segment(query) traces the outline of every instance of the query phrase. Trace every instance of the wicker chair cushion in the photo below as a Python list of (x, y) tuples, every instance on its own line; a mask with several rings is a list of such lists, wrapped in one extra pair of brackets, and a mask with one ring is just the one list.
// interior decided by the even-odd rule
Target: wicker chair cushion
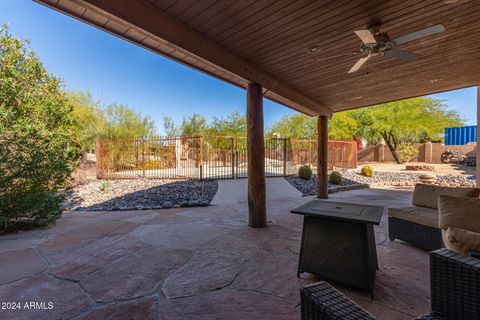
[(439, 227), (442, 229), (446, 229), (449, 227), (459, 228), (480, 233), (480, 199), (468, 198), (461, 198), (449, 196), (440, 196), (438, 201), (439, 205)]
[(461, 254), (468, 255), (469, 252), (480, 252), (480, 233), (478, 233), (471, 231), (458, 228), (449, 227), (446, 231), (442, 230), (442, 234), (445, 245), (448, 250), (454, 251)]
[(438, 197), (441, 195), (445, 195), (449, 196), (458, 197), (479, 198), (480, 194), (480, 189), (476, 188), (468, 188), (446, 187), (424, 184), (416, 184), (414, 192), (412, 204), (418, 206), (430, 208), (434, 209), (438, 209)]
[(392, 217), (403, 220), (427, 226), (434, 228), (438, 228), (438, 214), (437, 210), (432, 209), (423, 207), (413, 206), (409, 207), (389, 208), (389, 216)]

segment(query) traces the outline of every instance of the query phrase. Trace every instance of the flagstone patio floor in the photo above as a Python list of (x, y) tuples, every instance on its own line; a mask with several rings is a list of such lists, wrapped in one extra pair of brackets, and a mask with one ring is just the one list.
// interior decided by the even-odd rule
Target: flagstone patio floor
[[(321, 280), (309, 274), (296, 275), (302, 224), (302, 216), (290, 214), (291, 209), (313, 199), (295, 194), (291, 197), (268, 202), (269, 223), (267, 229), (254, 229), (247, 227), (247, 204), (242, 202), (199, 208), (110, 212), (68, 212), (51, 228), (23, 232), (0, 237), (0, 308), (0, 319), (272, 319), (300, 319), (299, 287)], [(339, 289), (380, 319), (409, 319), (429, 312), (429, 254), (402, 242), (387, 240), (387, 217), (385, 212), (380, 225), (375, 230), (380, 271), (376, 274), (375, 299), (371, 300), (368, 293), (337, 285)], [(413, 191), (402, 189), (364, 189), (333, 194), (330, 200), (379, 205), (388, 207), (409, 205)], [(19, 308), (12, 309), (12, 302)]]

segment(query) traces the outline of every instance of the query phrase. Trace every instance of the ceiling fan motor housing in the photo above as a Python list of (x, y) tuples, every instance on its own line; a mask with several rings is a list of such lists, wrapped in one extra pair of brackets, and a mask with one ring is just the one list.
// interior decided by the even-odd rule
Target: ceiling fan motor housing
[(376, 43), (365, 43), (361, 45), (360, 50), (363, 54), (364, 53), (374, 56), (374, 55), (378, 55), (387, 50), (391, 49), (393, 46), (393, 44), (389, 39), (388, 35), (385, 33), (376, 33), (375, 36)]

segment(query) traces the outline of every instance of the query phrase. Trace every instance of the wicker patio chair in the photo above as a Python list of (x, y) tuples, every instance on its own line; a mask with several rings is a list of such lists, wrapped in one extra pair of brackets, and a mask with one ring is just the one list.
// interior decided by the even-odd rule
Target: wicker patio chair
[(461, 197), (478, 198), (480, 194), (480, 189), (476, 188), (467, 188), (447, 187), (423, 184), (417, 184), (414, 191), (412, 205), (407, 207), (389, 208), (388, 226), (389, 238), (391, 241), (398, 239), (414, 245), (422, 249), (429, 251), (436, 250), (445, 247), (442, 237), (442, 233), (439, 227), (438, 208), (438, 197), (442, 195), (447, 195), (457, 197)]
[[(430, 253), (431, 295), (431, 314), (415, 318), (425, 320), (480, 320), (480, 258), (461, 255), (447, 249), (440, 249)], [(355, 319), (364, 320), (377, 319), (324, 281), (301, 288), (301, 314), (302, 320), (351, 320)]]

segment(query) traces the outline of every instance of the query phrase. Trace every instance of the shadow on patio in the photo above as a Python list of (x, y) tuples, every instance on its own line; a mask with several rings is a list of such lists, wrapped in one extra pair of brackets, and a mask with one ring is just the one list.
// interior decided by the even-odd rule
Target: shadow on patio
[[(182, 208), (157, 211), (87, 212), (66, 213), (52, 228), (1, 237), (1, 250), (4, 261), (0, 268), (0, 296), (2, 301), (44, 301), (53, 303), (52, 310), (15, 310), (3, 311), (8, 319), (16, 317), (42, 319), (62, 318), (89, 319), (182, 319), (186, 318), (217, 319), (299, 319), (299, 288), (320, 279), (304, 273), (299, 280), (296, 275), (302, 223), (302, 217), (288, 213), (291, 209), (310, 200), (310, 197), (296, 197), (279, 201), (269, 201), (269, 227), (265, 229), (246, 228), (247, 218), (245, 203), (197, 208)], [(429, 308), (428, 254), (398, 241), (390, 242), (387, 238), (387, 224), (385, 215), (379, 227), (375, 229), (380, 270), (376, 276), (374, 301), (370, 300), (368, 293), (338, 286), (341, 290), (381, 319), (411, 319), (413, 315), (426, 313)], [(390, 206), (401, 206), (411, 202), (411, 192), (404, 190), (366, 189), (339, 193), (332, 196), (332, 200)]]

